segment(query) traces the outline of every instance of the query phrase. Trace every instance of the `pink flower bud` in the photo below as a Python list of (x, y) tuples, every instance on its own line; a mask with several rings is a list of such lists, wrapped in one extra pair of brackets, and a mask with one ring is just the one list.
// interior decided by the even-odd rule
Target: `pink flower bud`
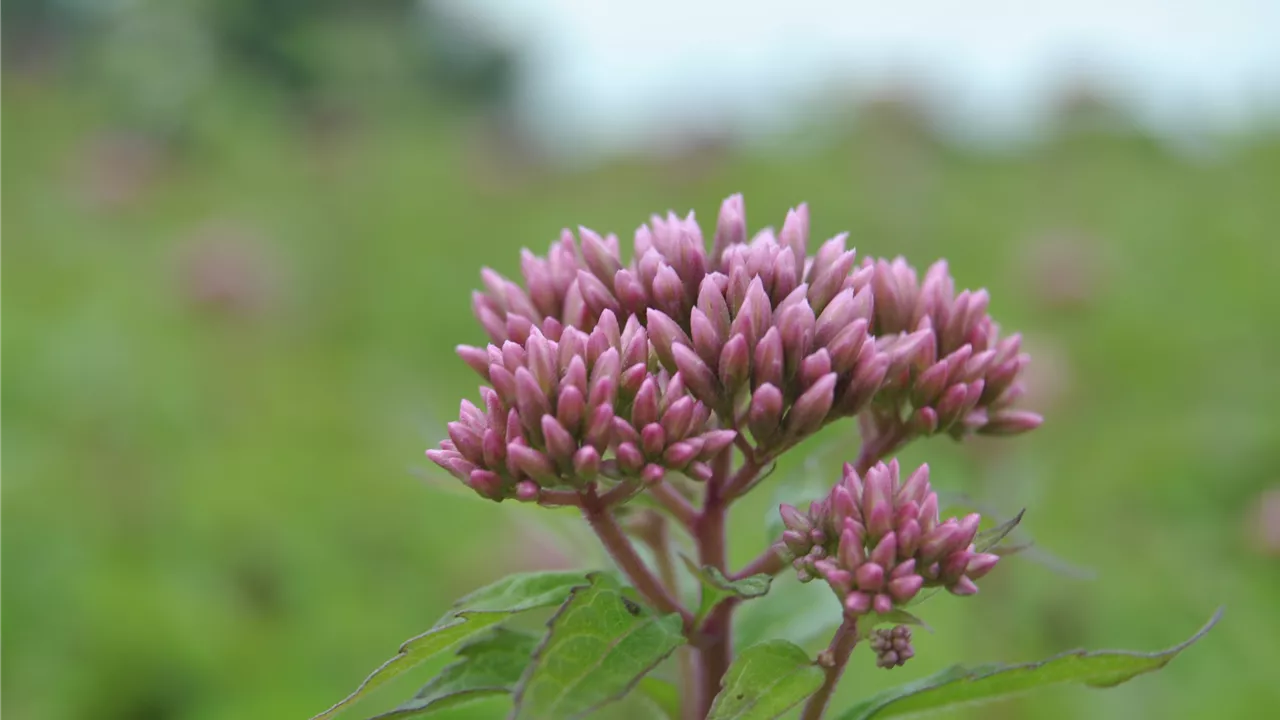
[(697, 453), (693, 445), (685, 442), (678, 442), (669, 446), (662, 453), (663, 464), (668, 468), (675, 470), (683, 469), (686, 466), (694, 459)]
[(736, 194), (729, 197), (722, 203), (713, 242), (713, 248), (710, 260), (713, 267), (719, 267), (724, 251), (732, 245), (744, 243), (746, 238), (746, 227), (744, 201), (741, 194)]
[[(754, 348), (753, 379), (753, 384), (757, 387), (764, 384), (782, 386), (784, 378), (784, 359), (782, 338), (778, 328), (771, 326)], [(741, 335), (736, 335), (734, 339), (741, 338), (744, 349), (750, 341)]]
[(873, 562), (869, 562), (863, 564), (858, 567), (854, 574), (856, 585), (860, 590), (869, 591), (880, 591), (884, 585), (885, 574), (882, 566)]
[(711, 370), (688, 345), (677, 345), (672, 348), (675, 365), (691, 393), (702, 402), (712, 406), (718, 406), (722, 399), (719, 381)]
[(866, 330), (868, 324), (865, 319), (856, 319), (850, 325), (839, 331), (827, 346), (827, 350), (831, 357), (832, 370), (842, 375), (854, 369), (863, 346), (868, 338)]
[(676, 345), (689, 345), (693, 343), (684, 332), (670, 317), (658, 310), (650, 308), (647, 313), (647, 325), (649, 336), (659, 360), (668, 371), (675, 372), (676, 366), (672, 348)]
[(1000, 556), (988, 553), (973, 553), (969, 558), (964, 574), (974, 580), (980, 579), (993, 569), (1000, 559)]
[(641, 430), (641, 447), (647, 457), (656, 457), (661, 455), (666, 443), (666, 439), (665, 432), (657, 421), (644, 426)]
[(573, 457), (572, 462), (575, 477), (584, 482), (590, 482), (595, 479), (600, 469), (601, 461), (600, 454), (595, 447), (589, 446), (580, 447)]
[(783, 397), (781, 391), (774, 385), (766, 384), (754, 389), (748, 413), (748, 426), (757, 443), (766, 444), (778, 434), (783, 408)]
[(624, 442), (619, 444), (615, 452), (620, 467), (625, 471), (633, 473), (638, 472), (644, 464), (644, 456), (640, 449), (636, 444), (629, 442)]
[(650, 463), (646, 465), (641, 472), (641, 480), (647, 485), (652, 485), (662, 481), (665, 476), (665, 471), (663, 467), (657, 464)]
[(783, 523), (788, 529), (806, 534), (814, 528), (808, 517), (793, 506), (788, 504), (781, 504), (779, 510)]
[(700, 438), (703, 442), (702, 448), (699, 455), (700, 459), (709, 459), (714, 457), (734, 442), (738, 434), (732, 430), (722, 429), (720, 430), (712, 430), (702, 434)]
[(549, 458), (541, 452), (520, 443), (509, 443), (507, 449), (508, 456), (520, 471), (543, 484), (554, 484), (557, 480), (555, 468)]
[(723, 351), (718, 358), (719, 378), (727, 396), (734, 394), (743, 387), (751, 371), (750, 350), (744, 336), (735, 334), (724, 346)]
[(489, 378), (489, 373), (488, 368), (490, 363), (488, 353), (486, 349), (465, 345), (458, 345), (455, 349), (460, 358), (487, 381)]
[(610, 443), (613, 435), (615, 418), (613, 406), (609, 404), (602, 404), (591, 410), (585, 429), (584, 438), (585, 442), (595, 448), (599, 453), (603, 453), (605, 449)]
[(638, 392), (644, 381), (649, 375), (648, 368), (643, 364), (635, 364), (625, 369), (621, 374), (619, 381), (619, 388), (626, 397), (633, 397)]
[(703, 462), (695, 461), (688, 466), (684, 471), (687, 476), (697, 481), (704, 482), (710, 480), (713, 476), (713, 470), (709, 465)]
[(659, 419), (659, 401), (657, 380), (650, 376), (642, 384), (634, 399), (632, 411), (631, 422), (634, 427), (641, 428), (655, 422)]
[(571, 384), (562, 388), (556, 403), (556, 418), (563, 427), (571, 433), (576, 435), (581, 432), (583, 419), (586, 413), (586, 402), (580, 390)]
[(490, 499), (500, 500), (502, 496), (501, 478), (491, 471), (477, 469), (471, 472), (467, 484), (479, 494)]
[(1038, 414), (1026, 411), (1005, 409), (991, 414), (988, 424), (982, 427), (979, 432), (986, 435), (1016, 435), (1039, 427), (1044, 419)]
[(700, 309), (695, 308), (691, 311), (690, 320), (691, 336), (694, 349), (707, 365), (715, 364), (719, 359), (723, 343), (714, 325)]
[(621, 266), (616, 250), (611, 250), (597, 233), (587, 228), (579, 226), (579, 233), (582, 255), (584, 262), (594, 275), (604, 283), (609, 283)]
[(516, 498), (523, 502), (532, 502), (538, 499), (540, 492), (539, 486), (535, 483), (526, 479), (516, 484)]
[(578, 447), (576, 442), (571, 433), (551, 415), (544, 415), (541, 419), (541, 429), (545, 440), (547, 453), (551, 459), (561, 466), (567, 468), (571, 466), (572, 458)]
[(845, 599), (845, 608), (847, 613), (854, 616), (864, 615), (870, 611), (872, 606), (872, 596), (864, 592), (851, 592)]
[[(809, 229), (809, 212), (807, 204), (802, 203), (797, 207), (788, 212), (779, 235), (779, 242), (791, 250), (795, 258), (806, 258)], [(794, 270), (795, 283), (799, 283), (801, 279), (803, 268), (802, 264)]]
[(803, 360), (799, 369), (798, 377), (801, 387), (810, 387), (825, 375), (832, 372), (832, 365), (830, 356), (825, 348), (820, 348)]
[(482, 439), (479, 433), (460, 422), (450, 422), (447, 426), (449, 437), (458, 451), (472, 463), (478, 463), (483, 462), (483, 452)]
[(895, 532), (890, 532), (883, 536), (868, 557), (870, 561), (883, 566), (891, 566), (895, 564), (897, 553), (897, 538)]
[(685, 309), (684, 287), (680, 277), (672, 267), (665, 265), (660, 266), (654, 280), (653, 287), (654, 301), (657, 307), (672, 317), (678, 317), (684, 314)]
[(804, 437), (821, 427), (834, 402), (834, 390), (838, 375), (829, 373), (818, 380), (796, 400), (787, 416), (787, 433), (789, 437), (796, 438)]

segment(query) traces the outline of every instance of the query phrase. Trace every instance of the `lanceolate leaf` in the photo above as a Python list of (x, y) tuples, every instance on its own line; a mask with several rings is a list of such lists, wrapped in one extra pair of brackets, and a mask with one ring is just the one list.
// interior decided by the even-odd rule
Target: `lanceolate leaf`
[(816, 692), (824, 681), (824, 674), (801, 648), (785, 640), (771, 640), (753, 646), (741, 652), (726, 673), (721, 692), (717, 695), (707, 720), (770, 720), (778, 717)]
[(485, 697), (510, 693), (524, 671), (538, 642), (538, 637), (497, 627), (494, 632), (463, 646), (458, 652), (460, 661), (447, 667), (410, 700), (394, 710), (378, 716), (374, 720), (400, 720), (423, 717), (442, 709)]
[(759, 574), (736, 580), (730, 580), (717, 568), (710, 566), (699, 567), (687, 557), (680, 556), (690, 573), (694, 575), (701, 583), (701, 599), (698, 620), (702, 619), (713, 607), (726, 598), (733, 597), (748, 599), (762, 596), (768, 593), (773, 577), (767, 574)]
[(549, 632), (517, 687), (513, 717), (517, 720), (565, 720), (580, 716), (623, 695), (648, 672), (684, 642), (681, 617), (677, 614), (659, 616), (640, 602), (630, 588), (625, 589), (610, 576), (592, 573), (588, 587), (576, 588), (549, 624)]
[(405, 642), (397, 654), (373, 672), (353, 693), (313, 719), (322, 720), (332, 717), (358, 699), (432, 657), (477, 634), (502, 622), (514, 614), (538, 608), (554, 606), (564, 601), (574, 587), (587, 584), (582, 574), (570, 572), (526, 573), (512, 575), (476, 591), (465, 597), (430, 630)]
[(1067, 683), (1077, 683), (1098, 688), (1114, 687), (1139, 675), (1161, 669), (1182, 651), (1205, 635), (1221, 617), (1220, 609), (1203, 628), (1185, 642), (1163, 651), (1152, 653), (1121, 651), (1071, 651), (1037, 663), (1008, 666), (986, 666), (969, 670), (958, 667), (945, 670), (935, 675), (882, 693), (862, 702), (841, 716), (839, 720), (864, 720), (894, 717), (999, 699), (1042, 687)]
[(1020, 523), (1026, 511), (1024, 508), (1015, 517), (996, 527), (981, 532), (975, 537), (974, 544), (977, 552), (987, 552), (996, 546), (1010, 534)]

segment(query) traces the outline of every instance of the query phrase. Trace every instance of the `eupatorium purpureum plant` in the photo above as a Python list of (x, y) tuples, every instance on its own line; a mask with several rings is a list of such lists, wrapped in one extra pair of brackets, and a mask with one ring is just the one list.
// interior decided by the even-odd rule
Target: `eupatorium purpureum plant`
[[(693, 215), (651, 218), (625, 254), (616, 235), (565, 231), (544, 256), (522, 253), (522, 283), (485, 269), (472, 308), (490, 343), (458, 347), (458, 353), (482, 380), (477, 402), (466, 400), (430, 459), (484, 499), (577, 510), (613, 560), (613, 568), (513, 575), (466, 596), (430, 630), (410, 640), (349, 697), (318, 717), (332, 716), (367, 693), (429, 658), (456, 648), (456, 659), (399, 708), (378, 717), (416, 718), (483, 697), (509, 696), (512, 719), (610, 717), (621, 711), (605, 707), (633, 692), (656, 716), (676, 718), (883, 717), (990, 699), (1056, 682), (1111, 686), (1165, 665), (1191, 641), (1158, 653), (1073, 652), (1033, 664), (952, 669), (837, 709), (832, 695), (848, 667), (896, 669), (915, 656), (910, 625), (921, 625), (922, 603), (941, 591), (965, 599), (1018, 548), (1001, 545), (1022, 515), (1002, 523), (975, 513), (951, 516), (932, 488), (929, 466), (903, 467), (894, 456), (907, 443), (943, 433), (960, 442), (972, 435), (1014, 436), (1038, 428), (1041, 416), (1018, 406), (1029, 358), (989, 315), (987, 291), (959, 291), (943, 260), (920, 273), (903, 259), (859, 258), (843, 234), (812, 244), (806, 205), (789, 211), (779, 231), (766, 228), (749, 237), (741, 195), (722, 204), (710, 247)], [(780, 534), (744, 567), (730, 567), (725, 523), (732, 504), (759, 486), (781, 456), (827, 425), (856, 419), (861, 446), (830, 476), (829, 491), (804, 506), (780, 505)], [(734, 645), (734, 613), (743, 603), (768, 603), (771, 581), (785, 571), (830, 588), (830, 643), (816, 654), (781, 636), (743, 648)], [(541, 635), (507, 626), (507, 620), (541, 608), (552, 615)], [(672, 558), (678, 554), (690, 571), (682, 583)]]

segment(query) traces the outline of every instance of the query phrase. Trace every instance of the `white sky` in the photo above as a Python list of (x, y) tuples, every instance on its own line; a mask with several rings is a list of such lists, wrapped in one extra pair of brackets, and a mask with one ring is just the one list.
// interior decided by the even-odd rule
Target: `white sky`
[(726, 127), (738, 133), (779, 126), (821, 107), (809, 102), (830, 88), (871, 90), (904, 77), (925, 89), (956, 131), (975, 138), (1016, 137), (1035, 130), (1037, 112), (1062, 81), (1086, 75), (1125, 100), (1153, 127), (1176, 133), (1190, 129), (1229, 128), (1280, 108), (1280, 0), (880, 0), (773, 0), (451, 0), (483, 24), (531, 49), (533, 64), (522, 102), (532, 121), (551, 142), (580, 149), (614, 149), (644, 145), (682, 126)]

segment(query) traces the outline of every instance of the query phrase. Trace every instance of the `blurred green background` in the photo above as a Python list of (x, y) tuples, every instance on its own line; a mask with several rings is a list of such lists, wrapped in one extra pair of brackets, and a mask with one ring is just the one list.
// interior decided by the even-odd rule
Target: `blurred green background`
[[(809, 201), (817, 240), (847, 229), (862, 254), (907, 256), (920, 268), (945, 255), (961, 285), (992, 289), (992, 310), (1006, 328), (1023, 330), (1034, 358), (1029, 406), (1047, 415), (1044, 428), (1018, 441), (915, 444), (905, 459), (933, 463), (936, 483), (1006, 515), (1028, 507), (1024, 528), (1042, 554), (1009, 561), (973, 601), (931, 603), (924, 614), (937, 632), (917, 634), (917, 660), (889, 674), (859, 653), (840, 696), (850, 699), (957, 662), (1026, 661), (1077, 646), (1155, 650), (1182, 640), (1223, 604), (1222, 625), (1163, 671), (1107, 693), (1067, 687), (987, 708), (982, 718), (1262, 717), (1279, 704), (1280, 489), (1280, 286), (1280, 126), (1220, 137), (1197, 153), (1176, 152), (1085, 91), (1065, 97), (1043, 141), (1001, 152), (963, 147), (938, 136), (909, 93), (872, 102), (833, 101), (802, 131), (748, 149), (694, 135), (681, 153), (615, 158), (569, 170), (542, 156), (514, 122), (510, 103), (520, 63), (410, 2), (51, 3), (15, 0), (4, 4), (3, 713), (8, 718), (127, 720), (309, 717), (337, 699), (463, 593), (512, 570), (599, 564), (573, 518), (483, 502), (461, 492), (422, 456), (477, 383), (452, 346), (483, 341), (468, 304), (482, 264), (515, 276), (521, 246), (541, 252), (565, 225), (628, 233), (655, 211), (695, 209), (707, 225), (724, 195), (744, 191), (752, 228), (778, 224), (791, 204)], [(812, 441), (813, 462), (792, 459), (732, 516), (736, 563), (762, 549), (771, 496), (834, 477), (854, 428), (842, 425)], [(820, 648), (837, 611), (829, 599), (787, 579), (744, 622), (750, 638), (799, 633)], [(360, 709), (389, 708), (431, 674), (429, 667)], [(456, 712), (456, 717), (502, 717), (496, 704)]]

